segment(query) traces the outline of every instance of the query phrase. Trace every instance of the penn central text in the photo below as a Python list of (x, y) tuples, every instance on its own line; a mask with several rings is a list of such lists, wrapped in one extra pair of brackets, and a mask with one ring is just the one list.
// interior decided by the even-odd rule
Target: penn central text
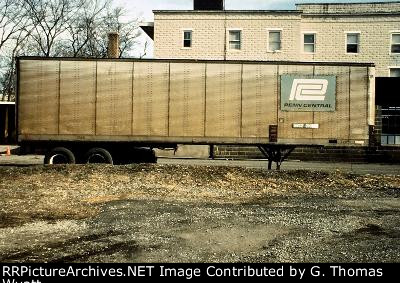
[(286, 103), (285, 102), (284, 107), (303, 108), (332, 108), (332, 105), (330, 104), (324, 104), (306, 103)]

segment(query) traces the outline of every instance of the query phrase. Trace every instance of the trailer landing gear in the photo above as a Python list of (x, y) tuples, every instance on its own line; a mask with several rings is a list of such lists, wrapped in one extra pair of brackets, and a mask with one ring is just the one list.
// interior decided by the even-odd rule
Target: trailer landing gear
[(259, 145), (258, 147), (263, 154), (268, 160), (268, 170), (272, 170), (272, 162), (276, 162), (276, 169), (279, 170), (283, 161), (286, 159), (295, 148), (297, 146), (279, 145)]

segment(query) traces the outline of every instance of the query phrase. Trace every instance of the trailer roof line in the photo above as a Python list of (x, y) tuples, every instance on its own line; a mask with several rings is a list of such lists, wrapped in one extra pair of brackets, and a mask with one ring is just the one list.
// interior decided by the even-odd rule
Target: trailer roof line
[(49, 57), (27, 56), (22, 56), (17, 58), (20, 60), (54, 60), (77, 61), (105, 61), (128, 62), (151, 62), (192, 63), (215, 63), (238, 64), (263, 64), (286, 65), (302, 65), (335, 66), (348, 66), (371, 67), (375, 67), (375, 63), (366, 63), (344, 62), (322, 62), (300, 61), (270, 61), (238, 60), (207, 60), (185, 59), (149, 59), (127, 58), (87, 58), (65, 57)]

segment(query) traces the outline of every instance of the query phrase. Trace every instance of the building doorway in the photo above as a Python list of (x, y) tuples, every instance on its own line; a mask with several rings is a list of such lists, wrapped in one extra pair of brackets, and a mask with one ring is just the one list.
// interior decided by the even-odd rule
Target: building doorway
[(381, 130), (380, 128), (381, 144), (382, 146), (389, 145), (396, 145), (400, 146), (400, 97), (399, 93), (400, 87), (400, 77), (377, 77), (376, 80), (376, 104), (380, 110), (377, 113), (377, 120), (380, 121), (376, 124), (380, 124)]

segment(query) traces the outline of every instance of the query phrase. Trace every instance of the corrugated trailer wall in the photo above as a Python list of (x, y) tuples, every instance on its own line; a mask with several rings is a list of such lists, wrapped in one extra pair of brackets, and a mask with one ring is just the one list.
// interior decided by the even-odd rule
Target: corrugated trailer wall
[(132, 91), (133, 63), (122, 62), (118, 64), (111, 62), (98, 62), (97, 67), (97, 97), (95, 97), (96, 101), (96, 135), (130, 135), (132, 131), (132, 121), (133, 117), (132, 100), (133, 102)]
[[(369, 74), (373, 74), (371, 66), (301, 64), (290, 63), (204, 62), (169, 60), (88, 60), (21, 58), (19, 62), (18, 121), (19, 140), (126, 141), (192, 143), (269, 144), (269, 125), (278, 125), (278, 143), (305, 144), (328, 144), (330, 140), (352, 144), (368, 141), (368, 122), (374, 116)], [(284, 111), (280, 109), (282, 75), (305, 76), (310, 77), (328, 75), (334, 77), (336, 82), (336, 103), (334, 111)], [(294, 128), (294, 124), (317, 124), (319, 128)]]
[(276, 65), (243, 65), (242, 82), (242, 119), (241, 123), (242, 129), (241, 133), (243, 137), (254, 137), (269, 138), (268, 125), (276, 125), (277, 121), (278, 109), (276, 108), (278, 104), (278, 81), (276, 77), (278, 68)]
[(60, 61), (42, 61), (30, 60), (20, 62), (19, 71), (19, 84), (17, 102), (18, 119), (17, 122), (18, 135), (59, 135), (60, 87), (60, 73), (59, 71)]
[(205, 137), (206, 122), (205, 120), (206, 104), (206, 98), (205, 93), (206, 83), (205, 85), (206, 64), (188, 64), (172, 63), (170, 66), (171, 78), (170, 82), (169, 115), (169, 135), (172, 136), (197, 137)]
[[(96, 110), (100, 109), (101, 105), (96, 103), (100, 93), (96, 91), (99, 88), (96, 77), (96, 62), (78, 61), (61, 61), (59, 65), (59, 87), (58, 92), (53, 93), (54, 98), (58, 96), (59, 104), (55, 100), (53, 107), (58, 110), (58, 116), (54, 117), (54, 121), (58, 121), (58, 133), (61, 135), (75, 135), (90, 136), (96, 134)], [(21, 82), (25, 82), (22, 76)], [(21, 88), (21, 92), (25, 88)], [(21, 94), (21, 98), (25, 95)], [(40, 105), (35, 106), (40, 108)], [(44, 84), (43, 88), (46, 89)]]

